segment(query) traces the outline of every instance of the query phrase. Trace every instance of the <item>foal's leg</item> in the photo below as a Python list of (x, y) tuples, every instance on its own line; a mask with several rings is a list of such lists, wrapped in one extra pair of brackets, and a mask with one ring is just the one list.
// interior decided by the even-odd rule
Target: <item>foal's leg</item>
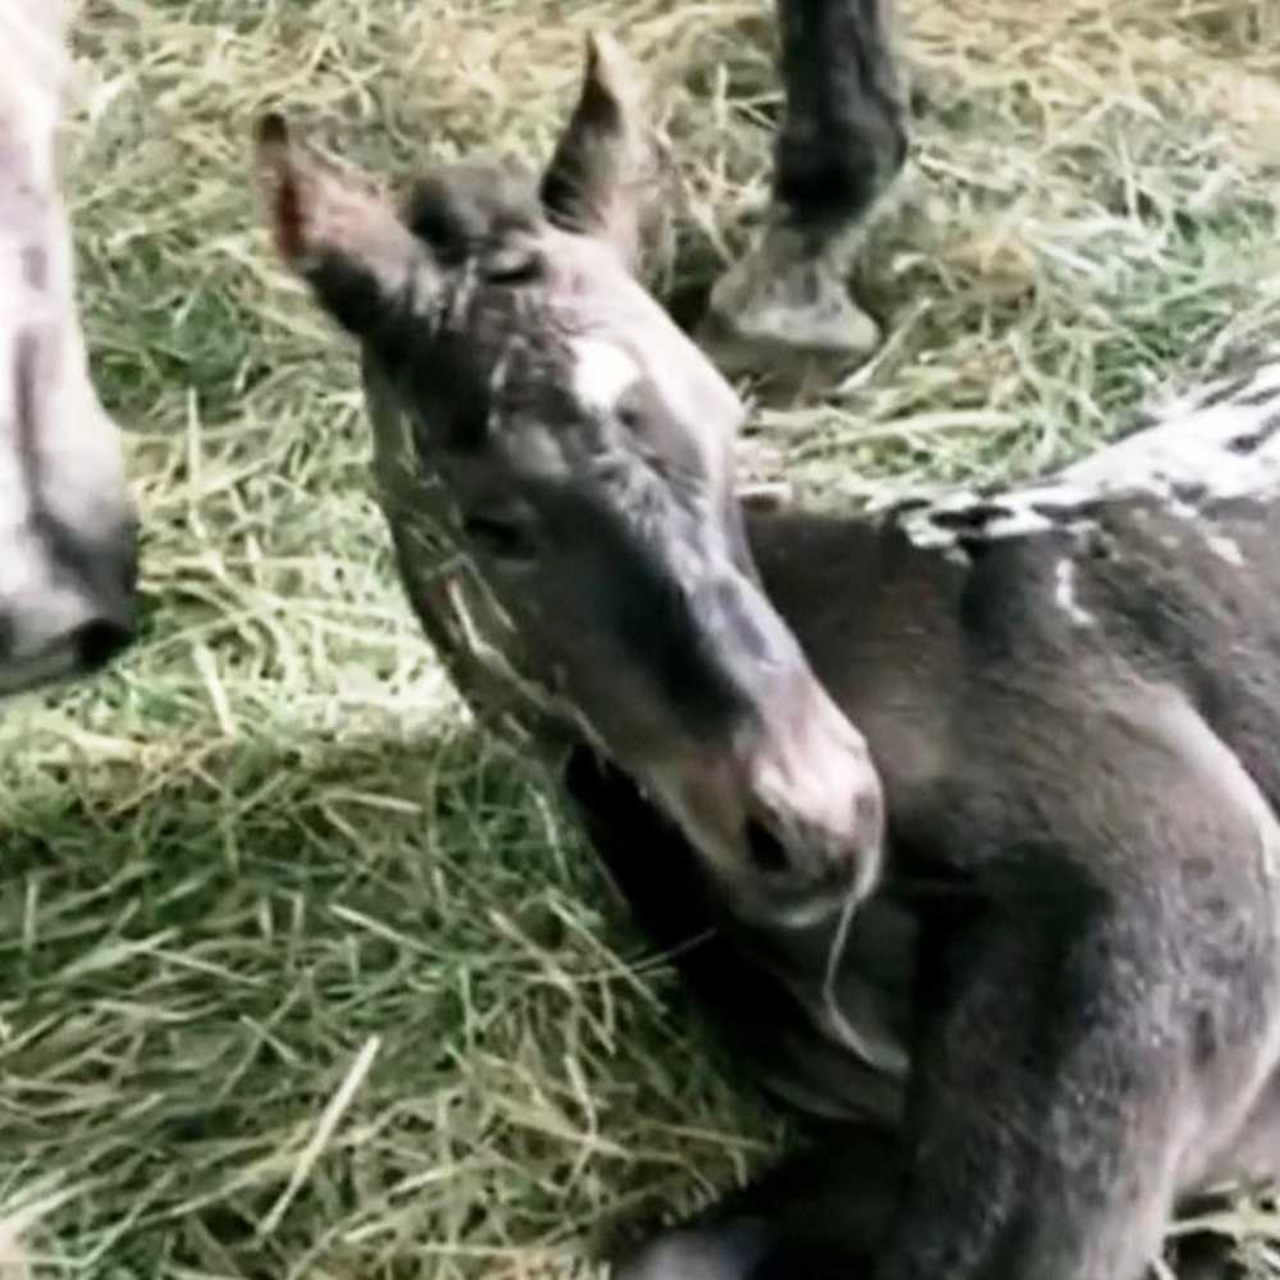
[(876, 1280), (914, 1280), (944, 1275), (951, 1280), (1139, 1280), (1156, 1256), (1173, 1209), (1187, 1149), (1202, 1141), (1190, 1026), (1171, 1011), (1170, 975), (1135, 954), (1145, 932), (1102, 907), (1095, 923), (1069, 934), (1020, 926), (1000, 932), (988, 918), (950, 951), (952, 967), (964, 986), (921, 1049), (909, 1168), (894, 1224), (873, 1274)]
[(828, 1134), (820, 1146), (796, 1153), (755, 1182), (688, 1223), (655, 1238), (614, 1270), (615, 1280), (843, 1280), (869, 1272), (895, 1201), (901, 1146), (891, 1129), (841, 1127)]
[[(1183, 699), (1150, 687), (1113, 694), (1088, 758), (1071, 760), (1072, 788), (1040, 791), (1036, 830), (1016, 854), (978, 854), (973, 866), (990, 902), (970, 919), (953, 922), (921, 949), (920, 1026), (901, 1197), (873, 1280), (1139, 1280), (1156, 1254), (1179, 1201), (1207, 1189), (1225, 1160), (1240, 1174), (1271, 1170), (1244, 1142), (1267, 1108), (1280, 1034), (1280, 823), (1239, 761)], [(975, 779), (991, 766), (974, 758)], [(956, 857), (973, 858), (972, 839)]]
[(1182, 1160), (1209, 1139), (1194, 1065), (1196, 1032), (1170, 1017), (1168, 973), (1143, 965), (1126, 921), (1103, 914), (1093, 926), (1066, 934), (1047, 922), (1028, 928), (985, 916), (933, 953), (948, 991), (921, 1048), (914, 1100), (901, 1143), (845, 1140), (784, 1164), (764, 1182), (693, 1223), (660, 1236), (614, 1274), (618, 1280), (937, 1280), (1139, 1280), (1156, 1255), (1174, 1205)]
[(768, 225), (756, 246), (720, 280), (713, 291), (703, 337), (723, 363), (734, 364), (805, 352), (845, 359), (866, 357), (879, 344), (879, 327), (850, 297), (848, 280), (866, 213), (899, 174), (907, 149), (907, 111), (887, 28), (889, 0), (776, 0), (781, 38), (785, 113), (776, 139), (772, 206)]

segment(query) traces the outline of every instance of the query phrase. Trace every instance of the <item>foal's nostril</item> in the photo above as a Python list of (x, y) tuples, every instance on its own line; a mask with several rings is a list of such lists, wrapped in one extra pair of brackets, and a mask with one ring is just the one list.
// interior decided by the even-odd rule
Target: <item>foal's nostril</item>
[(755, 818), (748, 820), (745, 831), (748, 850), (752, 861), (761, 871), (776, 872), (786, 870), (788, 863), (787, 853), (781, 841), (771, 829)]
[(72, 639), (81, 670), (88, 672), (98, 670), (105, 666), (132, 642), (132, 630), (120, 623), (100, 618), (89, 622), (77, 629)]

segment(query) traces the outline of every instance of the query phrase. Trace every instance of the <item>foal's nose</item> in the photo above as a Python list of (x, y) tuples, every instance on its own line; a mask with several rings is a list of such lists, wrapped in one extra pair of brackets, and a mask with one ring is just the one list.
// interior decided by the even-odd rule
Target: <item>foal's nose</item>
[(742, 844), (750, 865), (766, 884), (789, 886), (800, 894), (810, 893), (816, 903), (824, 897), (847, 898), (851, 892), (860, 896), (878, 874), (884, 818), (880, 780), (865, 743), (816, 681), (804, 680), (794, 689), (790, 706), (745, 752)]

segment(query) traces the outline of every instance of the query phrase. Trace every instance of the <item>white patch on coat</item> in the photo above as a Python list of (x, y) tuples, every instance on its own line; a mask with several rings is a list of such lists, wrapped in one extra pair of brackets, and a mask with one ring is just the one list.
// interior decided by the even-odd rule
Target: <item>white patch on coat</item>
[(1239, 545), (1234, 539), (1211, 532), (1206, 532), (1205, 537), (1210, 550), (1217, 556), (1235, 567), (1242, 567), (1245, 562), (1243, 554)]
[(1101, 502), (1126, 499), (1150, 499), (1175, 518), (1193, 521), (1204, 520), (1207, 506), (1233, 499), (1270, 497), (1280, 493), (1280, 354), (1273, 354), (1249, 375), (1218, 380), (1167, 404), (1152, 424), (1035, 483), (985, 494), (968, 489), (946, 493), (894, 517), (907, 536), (920, 547), (948, 548), (964, 541), (990, 541), (1056, 530), (1085, 530), (1095, 525), (1090, 509)]
[(1077, 594), (1077, 571), (1075, 561), (1064, 556), (1058, 563), (1055, 572), (1055, 602), (1078, 626), (1091, 626), (1097, 624), (1095, 615), (1081, 606)]

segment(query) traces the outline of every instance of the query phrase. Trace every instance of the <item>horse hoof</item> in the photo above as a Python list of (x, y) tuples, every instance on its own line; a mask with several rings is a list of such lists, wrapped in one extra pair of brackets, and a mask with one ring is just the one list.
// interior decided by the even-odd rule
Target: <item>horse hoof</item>
[(832, 238), (820, 244), (786, 226), (775, 224), (767, 230), (758, 245), (721, 277), (713, 289), (698, 335), (699, 342), (725, 373), (795, 374), (805, 365), (843, 372), (864, 362), (881, 346), (881, 327), (852, 299), (846, 279), (852, 255), (849, 246)]

